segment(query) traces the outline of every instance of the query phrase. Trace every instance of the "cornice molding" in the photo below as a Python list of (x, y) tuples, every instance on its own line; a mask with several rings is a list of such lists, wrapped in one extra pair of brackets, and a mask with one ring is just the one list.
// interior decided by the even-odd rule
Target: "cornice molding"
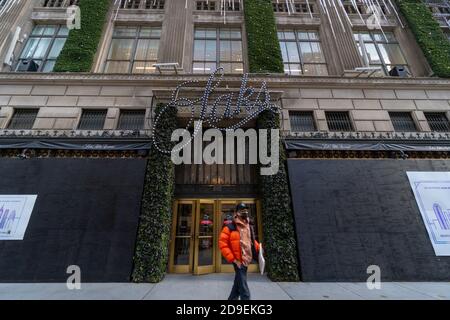
[[(51, 85), (56, 83), (61, 84), (94, 85), (110, 84), (129, 85), (140, 85), (165, 86), (172, 87), (182, 82), (195, 80), (199, 81), (199, 85), (203, 85), (207, 82), (209, 75), (182, 74), (180, 75), (160, 75), (156, 74), (144, 75), (89, 73), (24, 73), (10, 72), (8, 73), (0, 73), (0, 84), (28, 84)], [(259, 74), (249, 74), (248, 78), (250, 85), (259, 83), (266, 81), (270, 88), (296, 88), (300, 87), (305, 88), (309, 87), (316, 88), (331, 88), (335, 87), (346, 88), (375, 88), (398, 89), (404, 88), (439, 89), (450, 90), (450, 79), (435, 78), (360, 78), (327, 76), (325, 77), (291, 76), (272, 74), (263, 75)], [(225, 75), (223, 79), (223, 84), (240, 87), (242, 76), (230, 75)]]

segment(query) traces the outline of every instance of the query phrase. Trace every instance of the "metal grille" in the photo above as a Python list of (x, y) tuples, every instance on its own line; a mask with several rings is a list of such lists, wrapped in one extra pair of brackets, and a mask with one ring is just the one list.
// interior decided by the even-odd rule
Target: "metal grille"
[(144, 126), (145, 110), (135, 110), (131, 111), (122, 111), (120, 114), (119, 122), (118, 127), (119, 130), (140, 130), (144, 128)]
[(342, 131), (346, 132), (353, 131), (353, 129), (351, 121), (348, 112), (326, 112), (326, 118), (329, 130), (332, 131)]
[(446, 113), (425, 113), (425, 116), (432, 131), (441, 132), (449, 132), (450, 130), (450, 123), (448, 119), (445, 114)]
[(298, 132), (307, 132), (316, 131), (316, 129), (314, 121), (313, 112), (308, 112), (292, 111), (288, 113), (290, 114), (289, 115), (291, 127), (291, 131)]
[(78, 129), (83, 130), (103, 130), (104, 124), (106, 118), (107, 112), (106, 110), (87, 110), (89, 111), (84, 110), (82, 114), (78, 128)]
[(413, 132), (417, 131), (417, 129), (413, 119), (411, 113), (407, 112), (390, 112), (389, 114), (395, 131), (402, 132)]
[(16, 109), (14, 112), (13, 116), (8, 127), (8, 129), (15, 129), (13, 130), (22, 129), (32, 129), (36, 118), (38, 113), (38, 109)]

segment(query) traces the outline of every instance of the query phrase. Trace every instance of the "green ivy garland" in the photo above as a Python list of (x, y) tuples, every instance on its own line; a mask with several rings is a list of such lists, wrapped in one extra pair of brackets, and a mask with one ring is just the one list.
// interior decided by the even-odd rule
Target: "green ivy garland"
[[(271, 176), (260, 176), (259, 184), (262, 208), (262, 219), (264, 231), (264, 239), (263, 246), (266, 254), (268, 277), (274, 281), (299, 281), (299, 273), (296, 237), (294, 227), (294, 222), (287, 176), (286, 165), (286, 152), (281, 142), (280, 144), (279, 172)], [(280, 129), (280, 124), (279, 115), (269, 111), (264, 111), (258, 118), (257, 123), (258, 129)], [(269, 133), (268, 140), (269, 147), (271, 143)]]
[(271, 0), (245, 0), (244, 10), (246, 31), (247, 35), (249, 68), (250, 73), (283, 73), (284, 69), (280, 46), (278, 40), (276, 23)]
[(409, 26), (413, 32), (419, 45), (424, 53), (435, 75), (445, 78), (450, 78), (450, 43), (437, 22), (428, 8), (421, 0), (397, 0), (401, 12), (408, 22)]
[[(174, 167), (169, 154), (160, 153), (156, 148), (152, 148), (149, 155), (145, 180), (138, 234), (134, 262), (134, 269), (132, 277), (133, 281), (138, 282), (148, 282), (155, 283), (161, 281), (164, 277), (168, 262), (170, 233), (172, 222), (172, 207), (175, 176)], [(158, 127), (155, 131), (160, 146), (166, 150), (170, 150), (173, 146), (170, 140), (172, 132), (177, 128), (177, 108), (169, 106), (161, 116), (158, 123)], [(160, 104), (156, 107), (155, 114), (159, 114), (164, 105)]]
[(80, 0), (79, 5), (81, 13), (81, 30), (74, 29), (70, 31), (68, 38), (56, 62), (54, 69), (55, 72), (90, 72), (97, 50), (101, 37), (107, 14), (111, 4), (111, 0)]

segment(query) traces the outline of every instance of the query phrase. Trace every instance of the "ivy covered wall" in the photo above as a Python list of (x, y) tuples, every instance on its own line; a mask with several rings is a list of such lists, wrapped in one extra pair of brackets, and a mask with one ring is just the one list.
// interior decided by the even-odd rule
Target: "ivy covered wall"
[[(175, 177), (174, 166), (169, 154), (164, 154), (154, 147), (150, 150), (144, 187), (136, 248), (134, 260), (134, 269), (132, 277), (133, 281), (138, 282), (149, 282), (153, 283), (161, 281), (164, 277), (168, 262), (170, 233), (172, 222), (172, 207)], [(162, 114), (155, 132), (157, 136), (156, 140), (163, 149), (167, 150), (171, 150), (172, 146), (170, 140), (172, 132), (177, 128), (177, 108), (169, 106)], [(155, 114), (159, 114), (164, 107), (162, 103), (155, 108)]]
[[(280, 165), (279, 172), (272, 176), (260, 176), (259, 185), (262, 208), (263, 242), (267, 264), (267, 272), (270, 279), (274, 281), (299, 281), (299, 275), (296, 238), (294, 228), (294, 223), (286, 169), (285, 150), (280, 142)], [(271, 0), (245, 0), (244, 9), (248, 46), (249, 72), (254, 73), (284, 73), (284, 68), (280, 47), (277, 34), (277, 28)], [(265, 110), (258, 118), (256, 126), (260, 129), (280, 129), (279, 115)], [(268, 149), (270, 150), (270, 139)]]
[[(261, 200), (262, 210), (263, 236), (264, 236), (263, 245), (266, 257), (268, 277), (274, 281), (299, 281), (299, 275), (296, 238), (295, 234), (293, 214), (287, 175), (286, 164), (286, 152), (280, 139), (280, 147), (279, 170), (277, 174), (265, 176), (260, 175), (259, 187)], [(280, 120), (279, 115), (269, 111), (265, 111), (258, 117), (257, 124), (258, 129), (280, 129)], [(270, 135), (268, 132), (268, 150), (270, 150)]]
[(80, 0), (79, 5), (81, 13), (81, 29), (75, 29), (71, 30), (63, 49), (56, 62), (54, 72), (90, 72), (101, 38), (102, 32), (111, 3), (111, 0)]
[(406, 19), (408, 24), (415, 36), (419, 45), (424, 53), (435, 75), (441, 77), (446, 78), (450, 78), (450, 43), (437, 22), (428, 8), (421, 0), (396, 0), (401, 12)]
[(271, 0), (245, 0), (244, 5), (245, 24), (248, 44), (248, 51), (249, 69), (250, 73), (284, 73), (283, 62), (279, 43), (277, 35), (277, 28)]

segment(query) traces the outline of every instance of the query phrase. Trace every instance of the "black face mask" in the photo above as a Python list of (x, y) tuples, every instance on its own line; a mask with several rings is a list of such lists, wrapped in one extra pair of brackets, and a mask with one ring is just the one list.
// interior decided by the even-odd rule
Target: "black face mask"
[(239, 215), (241, 218), (246, 219), (248, 218), (248, 212), (240, 212)]

